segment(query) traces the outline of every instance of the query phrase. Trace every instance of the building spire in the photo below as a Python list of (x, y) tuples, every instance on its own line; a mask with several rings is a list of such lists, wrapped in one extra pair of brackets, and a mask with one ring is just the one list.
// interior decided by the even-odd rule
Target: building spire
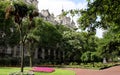
[(63, 5), (62, 3), (62, 14), (64, 12)]

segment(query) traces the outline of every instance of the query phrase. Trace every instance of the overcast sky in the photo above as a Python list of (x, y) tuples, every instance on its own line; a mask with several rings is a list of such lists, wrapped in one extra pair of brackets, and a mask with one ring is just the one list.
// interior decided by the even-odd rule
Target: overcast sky
[(54, 13), (56, 15), (60, 14), (62, 9), (67, 10), (73, 9), (77, 9), (80, 8), (78, 9), (85, 8), (87, 4), (85, 1), (86, 0), (37, 0), (39, 1), (38, 8), (39, 6), (39, 10), (46, 9), (47, 9), (51, 12), (49, 13)]
[[(52, 12), (55, 16), (61, 14), (61, 10), (64, 9), (66, 12), (66, 10), (77, 9), (83, 9), (87, 7), (87, 3), (86, 0), (38, 0), (39, 2), (38, 6), (39, 10), (40, 11), (44, 9), (44, 10), (48, 9), (51, 14)], [(102, 30), (98, 29), (100, 30), (97, 30), (97, 35), (98, 37), (102, 37)]]

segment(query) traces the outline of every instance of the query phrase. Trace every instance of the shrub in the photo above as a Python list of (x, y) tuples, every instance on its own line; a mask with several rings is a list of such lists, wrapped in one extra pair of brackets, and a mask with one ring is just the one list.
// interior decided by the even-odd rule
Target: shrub
[(20, 61), (19, 62), (20, 58), (15, 58), (7, 57), (3, 57), (5, 58), (0, 58), (0, 66), (18, 66)]

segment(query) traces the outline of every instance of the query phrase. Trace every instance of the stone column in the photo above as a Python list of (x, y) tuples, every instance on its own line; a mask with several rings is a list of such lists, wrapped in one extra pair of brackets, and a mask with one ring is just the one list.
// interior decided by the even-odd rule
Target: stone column
[(42, 48), (42, 53), (41, 56), (43, 60), (45, 57), (45, 50), (46, 49)]
[(104, 56), (103, 61), (103, 63), (106, 64), (107, 62), (106, 58)]
[(36, 48), (35, 51), (34, 58), (37, 59), (38, 59), (38, 48)]
[(13, 49), (13, 57), (16, 57), (16, 53), (17, 47), (16, 45)]
[(48, 60), (50, 60), (50, 55), (51, 51), (52, 50), (48, 49)]
[(9, 54), (11, 54), (11, 50), (12, 50), (10, 46), (8, 45), (7, 44), (7, 49), (6, 53)]
[(63, 61), (65, 57), (65, 51), (63, 51)]
[(50, 55), (50, 49), (48, 49), (48, 55)]
[(56, 60), (56, 50), (54, 50), (54, 60)]
[(58, 57), (60, 61), (61, 59), (61, 53), (62, 52), (58, 51)]

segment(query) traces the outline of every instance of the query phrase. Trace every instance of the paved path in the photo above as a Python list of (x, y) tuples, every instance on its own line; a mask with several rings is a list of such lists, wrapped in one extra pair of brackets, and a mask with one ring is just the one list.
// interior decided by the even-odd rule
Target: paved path
[(120, 75), (120, 66), (114, 66), (116, 67), (107, 68), (109, 69), (99, 70), (95, 70), (85, 69), (71, 68), (66, 68), (67, 70), (71, 70), (76, 72), (76, 75)]

